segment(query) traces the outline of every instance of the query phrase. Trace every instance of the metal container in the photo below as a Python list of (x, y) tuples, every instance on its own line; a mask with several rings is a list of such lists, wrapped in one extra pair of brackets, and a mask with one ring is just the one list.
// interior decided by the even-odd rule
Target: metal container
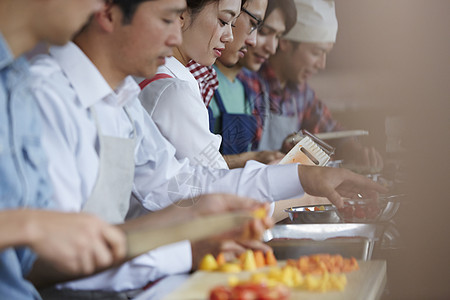
[(267, 243), (273, 250), (275, 255), (279, 260), (296, 259), (302, 256), (325, 253), (335, 255), (339, 254), (347, 258), (354, 257), (359, 260), (370, 260), (373, 250), (373, 242), (365, 238), (357, 237), (353, 238), (338, 238), (322, 241), (296, 239), (290, 240), (272, 240)]
[(378, 240), (383, 233), (383, 227), (373, 224), (340, 223), (336, 224), (305, 224), (277, 225), (265, 232), (263, 238), (273, 249), (275, 254), (278, 259), (294, 259), (300, 256), (318, 253), (340, 254), (345, 257), (354, 257), (358, 259), (367, 260), (371, 258), (375, 242)]
[(336, 207), (332, 205), (317, 205), (315, 206), (303, 206), (293, 207), (285, 209), (285, 212), (287, 212), (291, 221), (296, 224), (304, 224), (327, 223), (340, 223), (340, 218), (336, 211)]
[(338, 210), (337, 213), (343, 222), (352, 223), (365, 223), (386, 222), (391, 220), (399, 209), (400, 204), (400, 200), (404, 198), (404, 195), (381, 196), (376, 199), (344, 199), (344, 207)]

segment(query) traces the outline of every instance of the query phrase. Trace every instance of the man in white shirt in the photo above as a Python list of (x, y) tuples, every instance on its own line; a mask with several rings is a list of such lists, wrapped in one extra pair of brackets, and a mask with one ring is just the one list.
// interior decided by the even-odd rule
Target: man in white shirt
[[(37, 60), (31, 70), (36, 75), (32, 84), (44, 119), (44, 140), (50, 159), (50, 175), (55, 187), (55, 200), (62, 210), (76, 211), (85, 210), (92, 212), (111, 222), (122, 222), (128, 206), (128, 198), (113, 204), (107, 202), (109, 196), (114, 197), (114, 192), (96, 201), (92, 201), (93, 194), (106, 189), (100, 187), (102, 181), (111, 182), (110, 189), (115, 190), (117, 186), (130, 184), (134, 196), (149, 210), (158, 210), (180, 200), (184, 197), (200, 193), (223, 192), (252, 196), (264, 203), (298, 196), (305, 191), (313, 195), (327, 196), (338, 205), (342, 205), (341, 195), (347, 195), (355, 190), (361, 192), (383, 191), (379, 186), (365, 178), (344, 170), (317, 168), (293, 165), (267, 167), (250, 161), (244, 169), (228, 170), (209, 169), (201, 166), (191, 166), (188, 160), (176, 160), (174, 147), (164, 139), (138, 100), (139, 87), (129, 75), (151, 77), (181, 39), (179, 16), (185, 5), (184, 0), (124, 1), (115, 0), (107, 4), (75, 38), (74, 42), (62, 47), (50, 48), (50, 55)], [(113, 271), (106, 272), (89, 279), (70, 283), (64, 289), (85, 290), (124, 291), (142, 287), (149, 281), (168, 274), (188, 271), (195, 267), (198, 258), (218, 245), (205, 246), (206, 242), (191, 244), (186, 241), (158, 249), (141, 256)], [(124, 154), (129, 152), (130, 139), (133, 144), (134, 163), (132, 172), (133, 178), (129, 182), (130, 166), (123, 164), (125, 177), (112, 180), (105, 171), (105, 156), (109, 157), (108, 143), (121, 145)], [(232, 253), (242, 251), (242, 246), (233, 243), (227, 250)]]

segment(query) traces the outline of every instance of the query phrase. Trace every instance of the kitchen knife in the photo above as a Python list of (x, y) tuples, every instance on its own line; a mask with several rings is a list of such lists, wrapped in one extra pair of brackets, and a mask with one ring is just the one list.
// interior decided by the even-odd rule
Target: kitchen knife
[(150, 228), (126, 232), (127, 238), (127, 254), (128, 258), (136, 257), (158, 247), (184, 240), (194, 241), (199, 240), (226, 232), (239, 227), (245, 223), (255, 219), (248, 213), (238, 212), (221, 214), (202, 217), (192, 220), (186, 222), (182, 222), (166, 227), (154, 229)]

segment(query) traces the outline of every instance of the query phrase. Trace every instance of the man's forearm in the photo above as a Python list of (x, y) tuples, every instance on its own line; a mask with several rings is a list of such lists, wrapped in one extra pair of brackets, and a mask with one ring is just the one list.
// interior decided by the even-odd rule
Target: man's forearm
[(126, 222), (122, 224), (117, 225), (118, 227), (126, 232), (146, 228), (159, 228), (169, 226), (181, 222), (190, 220), (196, 216), (195, 210), (191, 207), (180, 207), (173, 205), (159, 211), (153, 212), (148, 214)]
[(256, 152), (245, 152), (243, 153), (231, 155), (224, 155), (224, 158), (227, 163), (229, 168), (231, 169), (244, 167), (247, 161), (250, 160), (255, 159), (255, 156)]
[(6, 210), (0, 211), (0, 250), (10, 247), (25, 246), (31, 244), (31, 241), (33, 233), (33, 215), (35, 214), (33, 211), (25, 209), (15, 209), (13, 210)]

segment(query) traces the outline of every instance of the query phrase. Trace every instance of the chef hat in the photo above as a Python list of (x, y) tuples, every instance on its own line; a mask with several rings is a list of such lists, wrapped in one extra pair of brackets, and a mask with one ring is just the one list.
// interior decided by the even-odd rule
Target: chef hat
[(284, 38), (290, 40), (300, 42), (311, 42), (322, 43), (335, 42), (337, 33), (338, 25), (335, 12), (335, 3), (331, 0), (295, 0), (297, 11), (297, 23)]

